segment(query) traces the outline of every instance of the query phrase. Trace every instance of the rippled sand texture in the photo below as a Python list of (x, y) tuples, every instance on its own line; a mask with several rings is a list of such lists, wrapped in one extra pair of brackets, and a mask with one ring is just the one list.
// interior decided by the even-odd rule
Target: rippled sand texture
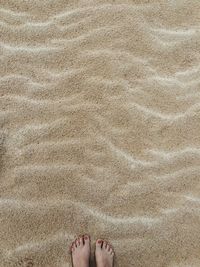
[(74, 1), (54, 0), (44, 1), (0, 0), (0, 45), (1, 49), (0, 112), (0, 266), (5, 267), (23, 266), (28, 267), (61, 267), (70, 266), (70, 257), (68, 247), (75, 235), (82, 233), (91, 233), (93, 243), (98, 236), (112, 242), (116, 252), (115, 266), (126, 267), (177, 267), (200, 266), (200, 62), (200, 0), (160, 1), (153, 0), (117, 1)]

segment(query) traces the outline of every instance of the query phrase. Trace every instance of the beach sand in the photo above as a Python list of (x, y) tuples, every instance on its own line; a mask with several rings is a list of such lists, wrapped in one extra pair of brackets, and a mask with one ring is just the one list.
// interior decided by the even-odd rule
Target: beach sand
[[(104, 238), (113, 244), (116, 253), (115, 267), (200, 267), (200, 62), (200, 0), (169, 0), (95, 1), (86, 0), (81, 1), (47, 0), (42, 1), (0, 0), (0, 50), (1, 54), (0, 81), (0, 267), (64, 267), (71, 266), (71, 259), (68, 248), (75, 236), (85, 233), (91, 234), (93, 251), (96, 238)], [(92, 255), (92, 267), (95, 262)]]

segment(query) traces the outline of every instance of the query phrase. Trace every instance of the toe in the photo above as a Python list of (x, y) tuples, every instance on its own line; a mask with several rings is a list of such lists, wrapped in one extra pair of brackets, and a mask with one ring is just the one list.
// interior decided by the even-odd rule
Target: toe
[(111, 247), (108, 243), (107, 245), (107, 248), (106, 248), (109, 253), (111, 251)]
[(75, 242), (72, 242), (71, 249), (72, 252), (75, 251)]
[(112, 250), (112, 249), (110, 244), (108, 242), (107, 245), (107, 249), (106, 247), (108, 253), (109, 252)]
[(113, 256), (114, 254), (114, 250), (112, 246), (110, 244), (110, 249), (109, 253)]
[(107, 247), (107, 243), (104, 239), (103, 244), (103, 248), (106, 249)]
[(102, 247), (103, 241), (101, 239), (97, 239), (96, 244), (96, 248), (97, 248), (101, 249)]
[(80, 246), (83, 246), (83, 236), (80, 236), (78, 241), (79, 241)]
[(114, 253), (113, 248), (111, 246), (109, 252), (110, 254)]
[(90, 236), (89, 235), (85, 235), (83, 236), (84, 244), (86, 244), (86, 245), (90, 243)]
[(75, 240), (76, 247), (79, 247), (80, 244), (78, 238)]

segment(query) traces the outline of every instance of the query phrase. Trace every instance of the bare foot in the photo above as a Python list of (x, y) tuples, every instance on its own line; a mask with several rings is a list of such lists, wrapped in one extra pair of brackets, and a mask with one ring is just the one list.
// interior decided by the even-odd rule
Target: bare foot
[(74, 241), (71, 246), (72, 257), (73, 267), (89, 267), (90, 249), (90, 238), (88, 235), (85, 235), (81, 236)]
[(114, 250), (113, 249), (109, 243), (104, 240), (98, 239), (96, 242), (96, 247), (95, 254), (97, 267), (112, 267), (113, 265)]

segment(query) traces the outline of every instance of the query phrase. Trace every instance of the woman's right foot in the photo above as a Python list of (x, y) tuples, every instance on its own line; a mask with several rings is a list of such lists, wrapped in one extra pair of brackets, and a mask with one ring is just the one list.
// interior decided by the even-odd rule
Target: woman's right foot
[(96, 242), (96, 248), (95, 253), (96, 263), (97, 267), (112, 267), (113, 265), (114, 251), (110, 244), (104, 240), (98, 239)]

